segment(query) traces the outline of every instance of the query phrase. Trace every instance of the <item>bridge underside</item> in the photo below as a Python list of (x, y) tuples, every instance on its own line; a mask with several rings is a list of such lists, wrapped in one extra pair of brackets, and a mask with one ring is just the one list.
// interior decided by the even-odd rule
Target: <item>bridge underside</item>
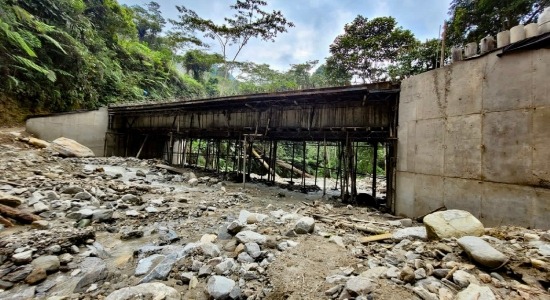
[[(367, 174), (358, 172), (358, 168), (365, 159), (366, 153), (370, 153), (372, 170), (368, 175), (376, 179), (377, 155), (381, 146), (385, 149), (386, 162), (383, 166), (387, 183), (387, 205), (393, 210), (397, 109), (399, 87), (388, 83), (362, 85), (268, 94), (261, 94), (157, 104), (109, 107), (109, 129), (106, 135), (105, 155), (128, 156), (138, 156), (142, 158), (161, 158), (173, 166), (199, 167), (221, 173), (237, 172), (238, 176), (256, 174), (270, 183), (282, 178), (277, 174), (286, 172), (287, 181), (292, 185), (300, 181), (300, 186), (305, 189), (312, 181), (326, 192), (328, 178), (336, 179), (335, 187), (339, 189), (343, 198), (354, 200), (357, 195), (357, 178)], [(377, 194), (376, 180), (372, 180), (370, 194), (376, 198)], [(330, 160), (339, 162), (331, 165)]]

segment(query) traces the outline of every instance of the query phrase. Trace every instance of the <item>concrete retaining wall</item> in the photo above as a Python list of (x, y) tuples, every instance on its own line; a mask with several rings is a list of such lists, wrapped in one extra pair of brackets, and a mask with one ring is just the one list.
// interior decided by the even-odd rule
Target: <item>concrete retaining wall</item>
[(497, 58), (498, 52), (409, 78), (402, 83), (399, 108), (398, 149), (395, 210), (397, 214), (413, 217), (420, 216), (442, 206), (467, 210), (476, 216), (487, 226), (506, 224), (540, 228), (550, 228), (550, 66), (550, 50), (543, 49), (516, 53)]
[(105, 134), (107, 130), (108, 122), (108, 115), (107, 108), (100, 108), (99, 110), (83, 112), (70, 113), (31, 118), (26, 121), (26, 130), (41, 139), (52, 141), (60, 137), (64, 137), (72, 139), (88, 147), (98, 156), (103, 156)]

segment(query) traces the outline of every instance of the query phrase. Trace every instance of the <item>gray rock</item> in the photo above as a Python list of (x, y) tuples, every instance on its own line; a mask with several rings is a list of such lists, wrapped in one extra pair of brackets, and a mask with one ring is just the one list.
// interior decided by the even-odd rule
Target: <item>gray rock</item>
[(145, 283), (149, 282), (153, 280), (165, 280), (168, 276), (174, 265), (178, 260), (186, 256), (197, 248), (199, 245), (191, 243), (183, 247), (178, 247), (171, 250), (169, 254), (155, 267), (145, 277), (141, 279), (140, 283)]
[(426, 228), (429, 239), (439, 239), (455, 237), (458, 238), (465, 236), (480, 236), (484, 234), (484, 228), (482, 223), (469, 212), (461, 210), (448, 210), (433, 213), (424, 217), (423, 221)]
[(150, 214), (157, 213), (160, 211), (156, 208), (152, 206), (149, 206), (145, 208), (145, 211)]
[(9, 294), (4, 293), (0, 293), (0, 299), (5, 300), (14, 300), (31, 299), (35, 299), (36, 286), (29, 286), (23, 285), (16, 289), (15, 291), (11, 290)]
[(407, 218), (403, 219), (400, 219), (399, 221), (403, 227), (411, 227), (412, 225), (413, 224), (411, 219)]
[(244, 252), (243, 252), (238, 255), (237, 260), (242, 263), (253, 263), (255, 261), (248, 253)]
[(139, 276), (144, 275), (148, 273), (163, 260), (166, 256), (158, 254), (154, 254), (150, 256), (139, 260), (138, 264), (134, 273), (134, 275)]
[(182, 272), (179, 277), (183, 284), (187, 284), (191, 281), (194, 276), (194, 273), (192, 272)]
[(259, 257), (261, 255), (261, 251), (260, 246), (256, 243), (246, 243), (245, 246), (245, 250), (251, 257), (255, 259)]
[(299, 219), (295, 225), (294, 231), (298, 234), (303, 234), (312, 233), (314, 230), (315, 225), (315, 221), (313, 218), (309, 217), (304, 217)]
[(142, 205), (143, 203), (141, 197), (131, 194), (127, 194), (123, 196), (122, 195), (121, 201), (133, 205)]
[(424, 300), (438, 300), (439, 298), (436, 294), (432, 293), (421, 286), (417, 286), (413, 288), (413, 292), (419, 297)]
[(85, 191), (83, 191), (73, 195), (74, 199), (83, 200), (90, 200), (92, 197), (93, 196), (89, 193)]
[(101, 209), (93, 211), (92, 218), (93, 221), (100, 222), (107, 222), (111, 220), (112, 220), (113, 212), (112, 210), (106, 209)]
[(219, 256), (221, 252), (219, 248), (214, 244), (210, 242), (205, 242), (200, 244), (200, 248), (204, 254), (208, 257), (215, 257)]
[(60, 265), (60, 261), (58, 257), (53, 255), (48, 255), (46, 256), (41, 256), (33, 260), (31, 264), (35, 267), (44, 269), (47, 273), (53, 273), (59, 270)]
[(486, 286), (480, 286), (476, 284), (470, 284), (466, 289), (462, 291), (457, 294), (455, 300), (469, 300), (473, 299), (482, 300), (495, 300), (497, 299), (490, 287)]
[(43, 212), (51, 210), (50, 209), (50, 207), (42, 202), (40, 200), (33, 205), (33, 210), (34, 214), (39, 214)]
[(452, 276), (455, 283), (462, 288), (469, 286), (473, 281), (477, 281), (476, 280), (473, 276), (467, 272), (462, 270), (456, 270), (453, 274)]
[(84, 209), (77, 210), (79, 211), (69, 213), (66, 217), (72, 219), (79, 220), (83, 219), (87, 219), (91, 218), (94, 212), (93, 210), (88, 208), (84, 208)]
[(108, 276), (108, 272), (107, 267), (105, 263), (102, 259), (95, 257), (86, 257), (82, 262), (80, 266), (81, 272), (81, 277), (78, 282), (73, 292), (78, 293), (85, 292), (90, 285), (97, 282), (104, 280)]
[(135, 239), (143, 237), (144, 233), (142, 230), (132, 229), (123, 229), (121, 232), (120, 239), (124, 240)]
[(48, 221), (44, 220), (39, 220), (32, 222), (31, 225), (32, 228), (42, 230), (48, 229), (50, 228), (50, 224)]
[(458, 244), (462, 247), (469, 257), (476, 262), (488, 268), (493, 269), (497, 269), (505, 265), (508, 261), (508, 257), (492, 247), (489, 243), (478, 237), (472, 236), (465, 236), (457, 240)]
[(64, 189), (63, 189), (61, 193), (63, 194), (67, 194), (74, 195), (80, 192), (84, 192), (84, 189), (82, 187), (76, 186), (69, 186)]
[(69, 263), (73, 260), (73, 256), (72, 255), (68, 253), (65, 253), (59, 256), (59, 258), (60, 264), (65, 265)]
[[(156, 282), (154, 283), (146, 283), (140, 284), (136, 286), (130, 287), (126, 287), (115, 291), (108, 295), (104, 300), (122, 300), (145, 299), (153, 299), (176, 300), (180, 300), (181, 296), (179, 292), (173, 288), (166, 285), (162, 283)], [(158, 297), (162, 294), (162, 298)]]
[(235, 236), (237, 240), (241, 243), (245, 244), (251, 242), (259, 244), (263, 244), (268, 240), (265, 236), (255, 232), (251, 231), (241, 231)]
[(136, 171), (136, 176), (139, 177), (146, 177), (146, 174), (143, 170), (139, 169)]
[(425, 227), (423, 226), (419, 226), (421, 227), (411, 227), (395, 230), (392, 236), (392, 238), (396, 240), (402, 240), (406, 239), (411, 240), (417, 239), (422, 240), (426, 240), (427, 238), (427, 232)]
[(349, 279), (346, 283), (345, 287), (349, 294), (353, 296), (364, 295), (368, 294), (374, 290), (375, 286), (374, 282), (369, 279), (365, 277), (359, 276), (355, 277), (353, 277)]
[(227, 228), (227, 232), (234, 235), (241, 231), (243, 229), (243, 225), (237, 220), (235, 220), (228, 224)]
[(211, 276), (208, 281), (206, 289), (209, 296), (215, 299), (230, 299), (230, 293), (232, 292), (236, 285), (235, 281), (225, 277), (219, 276)]
[(387, 267), (379, 266), (380, 267), (375, 267), (368, 270), (360, 274), (361, 277), (364, 277), (369, 279), (373, 281), (380, 278), (384, 275), (385, 275), (388, 269)]
[(17, 267), (8, 274), (2, 277), (2, 280), (8, 281), (9, 282), (16, 283), (23, 280), (24, 279), (32, 272), (33, 268), (33, 266), (29, 265), (22, 265), (24, 266), (19, 266)]
[(197, 178), (192, 178), (188, 180), (188, 184), (193, 187), (197, 186), (199, 182)]
[(128, 210), (125, 212), (126, 216), (133, 217), (138, 217), (140, 215), (139, 212), (135, 211), (137, 210), (129, 209), (131, 210)]
[(28, 250), (28, 251), (21, 252), (13, 255), (12, 257), (12, 261), (17, 264), (23, 264), (28, 263), (32, 261), (32, 255), (33, 251), (32, 250)]
[(237, 265), (234, 259), (230, 258), (228, 258), (223, 261), (215, 266), (214, 268), (214, 272), (219, 275), (230, 275), (236, 267)]

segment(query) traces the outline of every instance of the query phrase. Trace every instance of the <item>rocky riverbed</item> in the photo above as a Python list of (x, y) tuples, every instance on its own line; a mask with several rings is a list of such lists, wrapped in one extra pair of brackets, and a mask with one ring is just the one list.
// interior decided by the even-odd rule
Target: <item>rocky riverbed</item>
[(316, 195), (306, 195), (260, 184), (247, 184), (246, 188), (213, 175), (190, 170), (174, 173), (158, 166), (159, 161), (124, 158), (63, 158), (45, 144), (34, 143), (5, 131), (0, 133), (0, 209), (5, 208), (3, 223), (0, 227), (0, 299), (481, 299), (550, 299), (550, 232), (516, 227), (487, 228), (467, 212), (451, 210), (430, 214), (422, 223), (381, 213), (371, 208), (343, 204), (336, 199), (323, 199)]

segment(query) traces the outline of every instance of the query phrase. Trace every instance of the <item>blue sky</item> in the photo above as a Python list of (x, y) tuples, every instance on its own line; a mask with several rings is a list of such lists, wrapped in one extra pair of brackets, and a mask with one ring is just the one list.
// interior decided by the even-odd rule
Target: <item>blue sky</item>
[[(446, 18), (450, 0), (268, 0), (268, 10), (280, 10), (286, 18), (294, 23), (295, 27), (289, 29), (287, 33), (279, 34), (274, 43), (257, 40), (251, 41), (243, 50), (239, 56), (238, 60), (269, 64), (274, 68), (281, 70), (287, 69), (290, 64), (302, 63), (308, 60), (318, 60), (322, 62), (329, 54), (329, 45), (334, 41), (335, 37), (343, 32), (344, 25), (351, 22), (358, 15), (362, 15), (368, 18), (383, 16), (393, 16), (401, 27), (411, 30), (419, 40), (438, 37), (440, 26)], [(197, 12), (199, 16), (221, 22), (225, 16), (232, 16), (229, 7), (235, 1), (227, 0), (157, 0), (165, 18), (177, 19), (177, 11), (174, 5), (183, 5)], [(120, 3), (128, 5), (143, 5), (151, 0), (119, 0)], [(211, 51), (218, 52), (220, 48), (210, 39)]]

